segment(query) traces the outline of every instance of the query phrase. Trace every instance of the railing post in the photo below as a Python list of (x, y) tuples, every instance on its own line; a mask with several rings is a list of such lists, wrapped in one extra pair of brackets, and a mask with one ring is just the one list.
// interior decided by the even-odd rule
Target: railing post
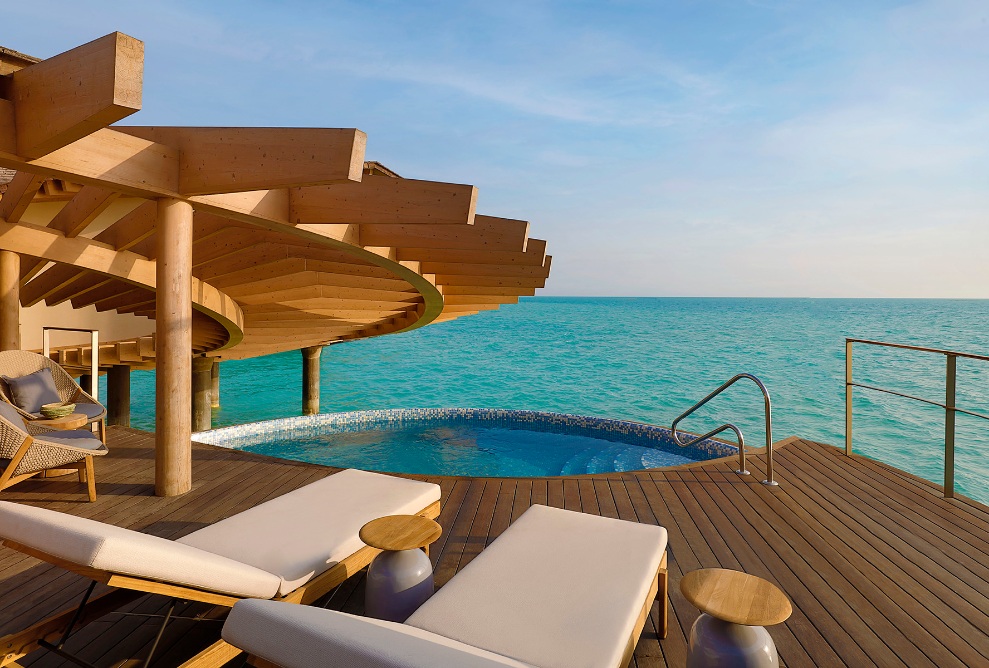
[(852, 341), (846, 339), (845, 381), (846, 387), (845, 399), (846, 403), (845, 430), (845, 455), (850, 456), (853, 452), (852, 438), (853, 418), (853, 410), (852, 403), (853, 397), (852, 372), (852, 349), (853, 345)]
[(953, 498), (955, 489), (954, 482), (954, 467), (956, 400), (956, 355), (948, 354), (946, 358), (945, 432), (944, 477), (944, 498)]

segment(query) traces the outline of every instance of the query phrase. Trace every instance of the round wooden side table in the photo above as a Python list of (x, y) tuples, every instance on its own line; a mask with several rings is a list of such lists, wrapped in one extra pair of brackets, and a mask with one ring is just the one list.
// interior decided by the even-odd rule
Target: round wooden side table
[(775, 645), (765, 626), (783, 623), (793, 613), (790, 601), (775, 585), (761, 578), (740, 572), (718, 568), (698, 570), (685, 574), (679, 587), (685, 598), (702, 612), (691, 629), (687, 662), (687, 668), (774, 668), (780, 665)]
[(364, 525), (359, 534), (362, 541), (369, 546), (382, 550), (371, 563), (368, 569), (365, 594), (365, 612), (367, 616), (390, 621), (403, 622), (434, 593), (433, 571), (427, 552), (428, 546), (440, 537), (442, 530), (439, 524), (425, 517), (410, 515), (397, 515), (376, 519)]
[(58, 430), (71, 430), (80, 428), (85, 426), (89, 420), (88, 416), (82, 413), (72, 413), (68, 415), (56, 418), (46, 418), (31, 420), (32, 424), (39, 425)]
[[(32, 420), (31, 423), (35, 425), (41, 425), (56, 430), (73, 430), (85, 427), (89, 419), (87, 415), (80, 413), (73, 413), (57, 418), (44, 418)], [(78, 469), (50, 469), (42, 473), (42, 477), (49, 478), (61, 477), (67, 475), (80, 473)], [(43, 439), (43, 435), (38, 436)]]

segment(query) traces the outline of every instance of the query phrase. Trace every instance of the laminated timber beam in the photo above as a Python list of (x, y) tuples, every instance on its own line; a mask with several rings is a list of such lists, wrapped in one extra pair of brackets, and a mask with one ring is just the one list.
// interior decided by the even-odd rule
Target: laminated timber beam
[(47, 299), (54, 294), (77, 282), (89, 273), (71, 265), (64, 264), (62, 265), (55, 265), (26, 283), (22, 284), (21, 293), (21, 304), (27, 308)]
[(18, 172), (10, 183), (6, 192), (0, 202), (0, 218), (12, 223), (19, 221), (38, 192), (44, 180), (44, 177), (26, 172)]
[(171, 146), (179, 151), (179, 195), (200, 195), (264, 190), (292, 187), (341, 183), (361, 180), (365, 156), (366, 134), (356, 129), (287, 128), (114, 127), (116, 131), (159, 144)]
[(59, 211), (48, 225), (48, 228), (61, 232), (67, 238), (78, 236), (121, 195), (114, 191), (94, 186), (86, 186), (77, 194)]
[(89, 135), (141, 109), (144, 44), (138, 40), (117, 32), (12, 73), (9, 93), (13, 111), (16, 154), (29, 160), (42, 157)]
[[(40, 202), (39, 179), (48, 197), (69, 202), (50, 224), (51, 247), (18, 246), (18, 253), (33, 250), (36, 275), (20, 271), (26, 296), (50, 302), (60, 299), (158, 318), (160, 304), (152, 301), (156, 283), (133, 280), (131, 259), (140, 267), (155, 266), (164, 247), (157, 213), (163, 199), (192, 211), (191, 268), (193, 287), (203, 285), (224, 295), (241, 309), (243, 344), (223, 353), (229, 360), (296, 347), (415, 329), (431, 322), (507, 304), (543, 285), (550, 265), (545, 242), (528, 238), (529, 222), (475, 214), (477, 193), (474, 186), (404, 179), (389, 170), (364, 163), (366, 136), (356, 129), (107, 127), (107, 111), (98, 109), (82, 120), (63, 117), (78, 135), (72, 142), (64, 133), (48, 153), (21, 152), (13, 78), (0, 81), (0, 164), (20, 170), (21, 200), (8, 193), (0, 204), (15, 214), (33, 201)], [(195, 332), (194, 347), (200, 351), (223, 344), (225, 328), (209, 319)], [(87, 65), (89, 80), (116, 80), (118, 73), (104, 57)], [(94, 254), (115, 251), (113, 272), (94, 262)], [(66, 242), (90, 243), (75, 263)], [(123, 197), (149, 200), (130, 209), (109, 200)], [(22, 81), (43, 71), (25, 60)], [(82, 48), (44, 62), (56, 63), (86, 50)], [(104, 229), (91, 240), (84, 239), (95, 224)], [(122, 35), (103, 39), (123, 43)]]
[(290, 191), (290, 219), (293, 223), (350, 224), (370, 223), (387, 224), (432, 224), (471, 225), (474, 221), (477, 193), (475, 186), (367, 175), (360, 183), (335, 185), (319, 188), (295, 188)]
[[(133, 285), (154, 290), (156, 285), (155, 263), (131, 251), (118, 251), (106, 244), (85, 238), (67, 238), (48, 228), (21, 223), (13, 224), (0, 220), (0, 248), (57, 262), (69, 264), (117, 278)], [(243, 336), (243, 313), (239, 305), (230, 297), (211, 285), (192, 277), (192, 299), (193, 307), (205, 312), (226, 328), (230, 338), (230, 345), (235, 345)]]

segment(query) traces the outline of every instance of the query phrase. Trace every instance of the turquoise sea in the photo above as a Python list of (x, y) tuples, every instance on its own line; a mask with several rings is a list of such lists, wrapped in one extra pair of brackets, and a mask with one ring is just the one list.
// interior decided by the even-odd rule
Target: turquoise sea
[[(989, 300), (941, 300), (658, 298), (562, 298), (536, 297), (493, 311), (407, 333), (330, 346), (322, 352), (322, 411), (327, 412), (385, 408), (460, 407), (531, 409), (637, 420), (664, 425), (731, 376), (744, 370), (763, 379), (773, 395), (775, 441), (794, 434), (844, 447), (844, 337), (850, 336), (989, 354)], [(855, 390), (855, 450), (934, 481), (943, 482), (944, 410), (886, 394)], [(301, 354), (292, 352), (257, 359), (222, 363), (221, 408), (214, 412), (215, 427), (300, 414), (301, 401)], [(855, 380), (944, 402), (944, 356), (856, 346)], [(989, 421), (958, 415), (956, 477), (958, 492), (989, 503)], [(736, 422), (752, 446), (763, 445), (762, 400), (755, 386), (740, 384), (681, 425), (695, 433), (725, 421)], [(958, 360), (958, 407), (989, 414), (989, 362)], [(132, 381), (133, 427), (153, 429), (153, 372), (134, 372)]]

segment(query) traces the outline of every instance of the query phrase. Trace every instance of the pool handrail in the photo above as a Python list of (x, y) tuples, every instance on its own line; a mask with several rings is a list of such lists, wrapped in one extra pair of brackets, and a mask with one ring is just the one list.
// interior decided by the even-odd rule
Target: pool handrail
[(705, 439), (710, 438), (724, 431), (729, 430), (733, 431), (738, 439), (739, 461), (739, 469), (735, 472), (741, 475), (749, 475), (745, 462), (745, 447), (743, 434), (739, 428), (731, 423), (726, 423), (704, 435), (698, 436), (686, 441), (681, 441), (677, 431), (677, 424), (741, 379), (748, 379), (756, 383), (763, 395), (765, 408), (766, 466), (766, 478), (761, 482), (766, 485), (774, 486), (779, 484), (774, 480), (773, 463), (771, 398), (768, 390), (762, 381), (752, 374), (740, 373), (723, 384), (674, 420), (670, 426), (671, 435), (675, 443), (682, 447), (687, 447)]

